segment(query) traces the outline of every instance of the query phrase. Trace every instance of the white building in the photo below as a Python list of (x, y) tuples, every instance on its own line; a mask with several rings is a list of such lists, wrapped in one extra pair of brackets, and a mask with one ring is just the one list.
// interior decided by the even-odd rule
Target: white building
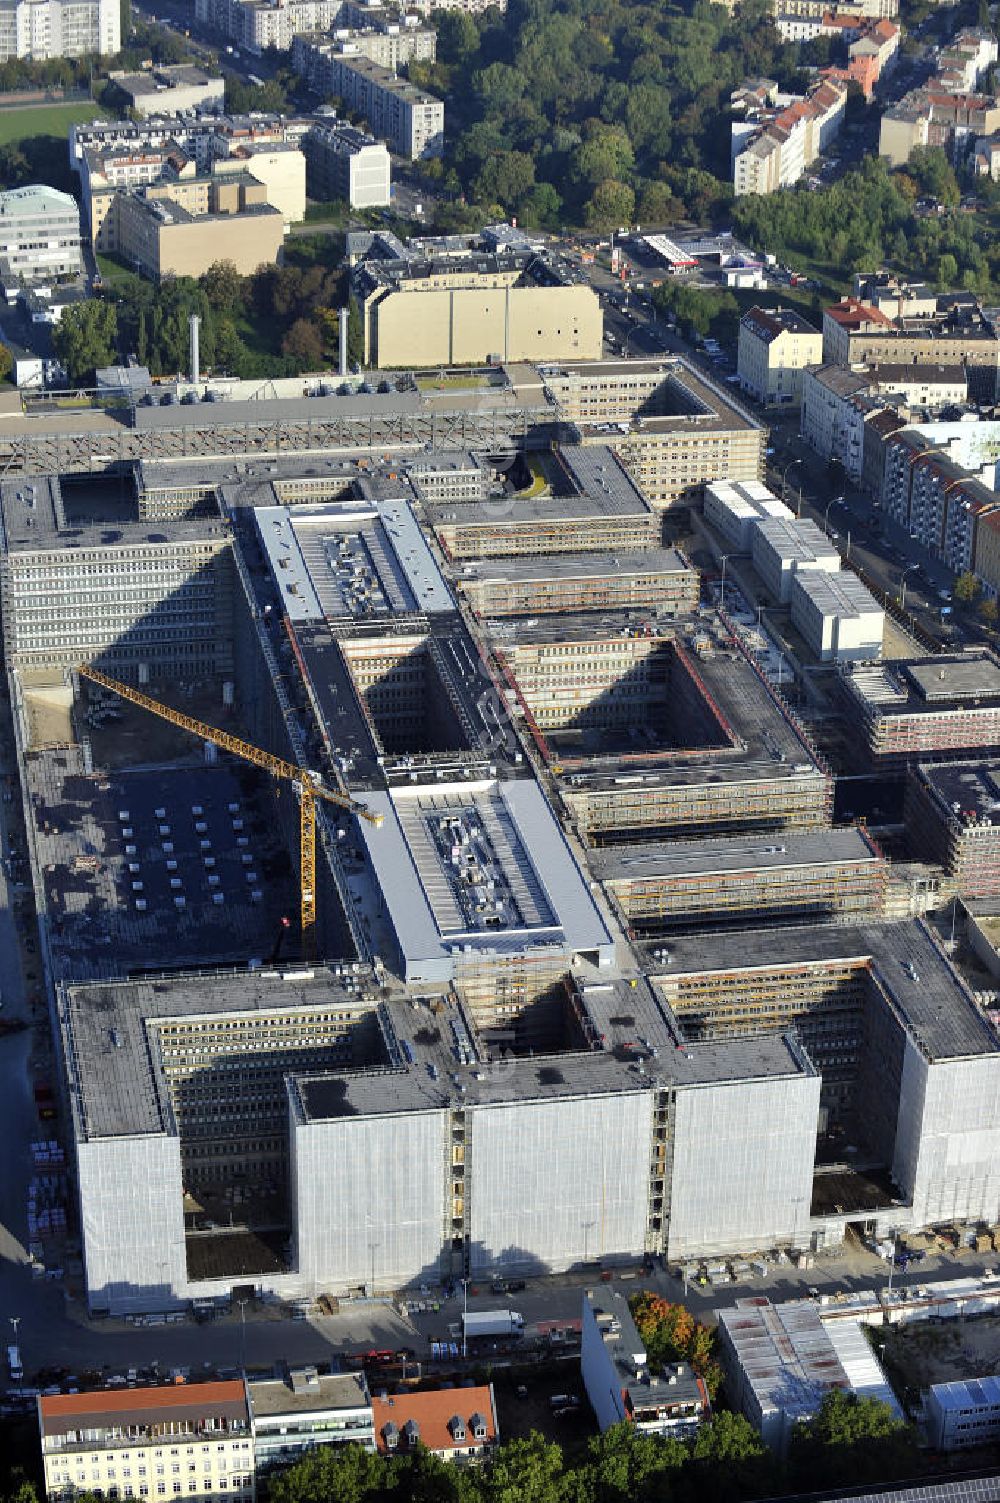
[(383, 207), (389, 205), (391, 194), (391, 166), (389, 153), (385, 144), (348, 123), (334, 119), (316, 124), (302, 143), (307, 166), (307, 186), (310, 197), (321, 202), (342, 197), (353, 207)]
[(78, 276), (82, 270), (80, 217), (79, 206), (70, 195), (44, 185), (32, 185), (0, 193), (0, 278), (6, 282), (21, 280), (30, 282)]
[(923, 1406), (928, 1445), (938, 1451), (950, 1451), (993, 1444), (1000, 1435), (1000, 1377), (988, 1375), (983, 1378), (932, 1385), (928, 1391)]
[(872, 660), (880, 658), (883, 644), (885, 612), (854, 572), (843, 570), (835, 574), (813, 569), (795, 573), (791, 592), (791, 619), (814, 654), (822, 661)]
[(587, 1289), (583, 1298), (581, 1341), (581, 1370), (584, 1386), (601, 1430), (626, 1421), (643, 1433), (686, 1440), (693, 1437), (710, 1412), (709, 1396), (703, 1382), (686, 1363), (671, 1364), (660, 1371), (650, 1367), (644, 1345), (636, 1329), (625, 1295), (608, 1289)]
[(317, 1446), (352, 1443), (374, 1452), (375, 1434), (371, 1399), (363, 1371), (320, 1376), (315, 1367), (291, 1369), (287, 1378), (259, 1379), (248, 1383), (256, 1469), (262, 1472), (274, 1466), (285, 1466), (299, 1459), (303, 1453)]
[(0, 62), (18, 58), (41, 61), (95, 54), (102, 56), (114, 55), (121, 50), (119, 0), (15, 0), (0, 9)]
[(739, 328), (737, 368), (741, 386), (757, 401), (768, 406), (797, 405), (801, 397), (804, 368), (819, 361), (822, 353), (822, 334), (805, 320), (796, 310), (783, 307), (769, 309), (754, 307), (742, 316)]
[(716, 481), (705, 486), (704, 518), (719, 535), (739, 553), (750, 554), (755, 523), (764, 518), (783, 518), (788, 521), (794, 521), (794, 514), (784, 503), (778, 500), (761, 481)]
[(185, 1500), (216, 1500), (223, 1496), (235, 1503), (251, 1503), (255, 1496), (255, 1468), (250, 1414), (244, 1380), (235, 1380), (87, 1393), (41, 1395), (37, 1401), (46, 1494), (50, 1503), (86, 1492), (113, 1498), (179, 1496), (183, 1485)]
[(808, 519), (788, 520), (779, 517), (762, 519), (755, 524), (752, 539), (752, 554), (754, 566), (771, 598), (786, 605), (790, 602), (793, 578), (797, 572), (816, 569), (832, 574), (840, 570), (841, 562), (839, 552), (815, 523)]

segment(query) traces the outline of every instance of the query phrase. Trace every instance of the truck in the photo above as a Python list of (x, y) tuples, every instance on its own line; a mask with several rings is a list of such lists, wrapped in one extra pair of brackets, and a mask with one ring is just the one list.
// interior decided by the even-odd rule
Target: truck
[(23, 1368), (18, 1345), (9, 1345), (7, 1349), (7, 1360), (9, 1375), (12, 1382), (19, 1383), (23, 1380)]
[(472, 1311), (463, 1315), (463, 1336), (466, 1341), (481, 1338), (509, 1338), (523, 1336), (524, 1320), (522, 1315), (513, 1310)]

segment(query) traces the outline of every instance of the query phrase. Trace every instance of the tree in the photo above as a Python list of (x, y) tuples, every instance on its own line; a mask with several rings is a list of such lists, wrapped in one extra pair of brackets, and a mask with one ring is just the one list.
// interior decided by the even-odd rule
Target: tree
[(388, 1466), (383, 1458), (352, 1444), (331, 1446), (319, 1446), (305, 1454), (301, 1460), (269, 1479), (269, 1503), (333, 1503), (366, 1503), (381, 1496), (388, 1480)]
[(530, 155), (520, 151), (497, 151), (483, 165), (473, 183), (473, 195), (479, 202), (500, 205), (509, 212), (514, 210), (534, 186), (535, 178), (534, 164)]
[(70, 381), (76, 383), (93, 379), (96, 368), (110, 364), (114, 360), (117, 335), (117, 316), (114, 304), (101, 300), (91, 300), (66, 307), (53, 333), (53, 345), (57, 356), (65, 367)]
[(710, 1461), (720, 1463), (731, 1463), (763, 1456), (766, 1449), (758, 1434), (744, 1416), (723, 1410), (716, 1414), (711, 1422), (701, 1427), (697, 1435), (691, 1457), (697, 1461)]
[(202, 285), (211, 306), (216, 312), (233, 315), (243, 303), (245, 295), (245, 280), (240, 274), (231, 260), (224, 260), (210, 265), (202, 278)]
[(794, 1436), (791, 1454), (793, 1466), (800, 1477), (814, 1479), (822, 1475), (826, 1485), (886, 1480), (905, 1475), (913, 1469), (917, 1455), (912, 1427), (897, 1419), (887, 1403), (835, 1388), (826, 1394), (816, 1415)]
[(587, 227), (600, 231), (606, 231), (618, 226), (629, 225), (633, 220), (635, 208), (635, 194), (628, 185), (608, 178), (597, 186), (585, 208), (584, 216)]
[(545, 1440), (536, 1430), (525, 1439), (515, 1439), (503, 1445), (486, 1467), (480, 1489), (483, 1503), (557, 1503), (557, 1488), (564, 1472), (560, 1446)]
[(937, 278), (939, 284), (943, 289), (954, 288), (958, 277), (958, 265), (955, 256), (949, 253), (945, 253), (939, 258)]
[(699, 1494), (721, 1500), (770, 1495), (777, 1478), (777, 1467), (757, 1433), (744, 1416), (727, 1411), (719, 1411), (710, 1422), (699, 1429), (692, 1450), (692, 1469), (699, 1478)]
[(953, 589), (953, 597), (956, 602), (965, 605), (971, 604), (977, 598), (980, 586), (977, 577), (970, 571), (964, 571), (956, 580)]
[(688, 1461), (688, 1450), (681, 1441), (638, 1433), (634, 1426), (626, 1422), (611, 1427), (589, 1443), (588, 1464), (592, 1493), (595, 1503), (636, 1503), (645, 1498), (661, 1497), (671, 1475), (676, 1473)]
[(306, 318), (299, 318), (294, 322), (282, 341), (282, 353), (295, 359), (304, 370), (318, 370), (323, 362), (323, 336), (315, 322)]
[(996, 599), (990, 596), (984, 596), (980, 601), (977, 608), (977, 613), (983, 624), (989, 628), (995, 627), (1000, 613)]
[(0, 380), (7, 380), (11, 375), (14, 368), (14, 358), (11, 351), (6, 345), (0, 344)]

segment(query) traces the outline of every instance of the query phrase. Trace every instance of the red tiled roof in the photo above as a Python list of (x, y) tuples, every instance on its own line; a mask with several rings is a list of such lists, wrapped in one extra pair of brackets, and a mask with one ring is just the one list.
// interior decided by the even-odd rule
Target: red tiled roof
[(132, 1414), (142, 1411), (150, 1415), (165, 1411), (198, 1408), (208, 1412), (219, 1407), (233, 1405), (245, 1407), (246, 1401), (244, 1386), (240, 1379), (212, 1382), (98, 1391), (44, 1396), (39, 1398), (39, 1411), (43, 1425), (48, 1420), (71, 1420), (81, 1416), (105, 1415), (111, 1420), (122, 1413)]
[[(387, 1451), (383, 1430), (389, 1422), (401, 1432), (408, 1421), (413, 1420), (419, 1428), (419, 1441), (431, 1451), (449, 1451), (458, 1447), (464, 1449), (485, 1447), (498, 1441), (497, 1426), (492, 1385), (400, 1394), (387, 1399), (372, 1398), (376, 1445), (382, 1455)], [(486, 1439), (478, 1442), (472, 1435), (471, 1419), (478, 1412), (486, 1421)], [(466, 1426), (466, 1437), (460, 1441), (455, 1441), (449, 1423), (457, 1415)]]
[(846, 299), (839, 303), (827, 306), (824, 311), (833, 321), (846, 328), (856, 328), (867, 323), (873, 323), (891, 327), (893, 322), (879, 309), (854, 299)]

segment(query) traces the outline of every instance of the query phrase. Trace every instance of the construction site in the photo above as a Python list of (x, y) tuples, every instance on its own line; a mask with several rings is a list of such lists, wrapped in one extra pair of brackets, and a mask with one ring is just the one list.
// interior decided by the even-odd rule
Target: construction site
[[(833, 825), (833, 778), (802, 724), (723, 613), (703, 598), (689, 557), (662, 548), (660, 518), (611, 433), (553, 446), (572, 402), (582, 422), (587, 373), (517, 368), (468, 393), (393, 389), (364, 444), (350, 398), (293, 397), (136, 412), (136, 432), (161, 435), (131, 474), (70, 499), (63, 479), (6, 481), (0, 489), (5, 641), (33, 883), (72, 1129), (90, 1308), (119, 1314), (222, 1296), (236, 1280), (288, 1299), (508, 1272), (540, 1273), (651, 1254), (675, 1257), (836, 1243), (852, 1224), (880, 1234), (949, 1218), (1000, 1219), (997, 1037), (930, 927), (883, 920), (890, 863), (864, 829)], [(597, 369), (589, 393), (638, 439), (648, 421), (681, 444), (686, 424), (712, 448), (725, 415), (686, 385), (685, 411), (652, 411), (677, 373)], [(951, 697), (973, 694), (971, 663), (947, 678)], [(935, 685), (913, 664), (913, 694), (936, 702)], [(758, 449), (763, 430), (734, 418), (741, 440)], [(342, 452), (321, 454), (335, 412)], [(547, 413), (547, 439), (524, 415)]]

